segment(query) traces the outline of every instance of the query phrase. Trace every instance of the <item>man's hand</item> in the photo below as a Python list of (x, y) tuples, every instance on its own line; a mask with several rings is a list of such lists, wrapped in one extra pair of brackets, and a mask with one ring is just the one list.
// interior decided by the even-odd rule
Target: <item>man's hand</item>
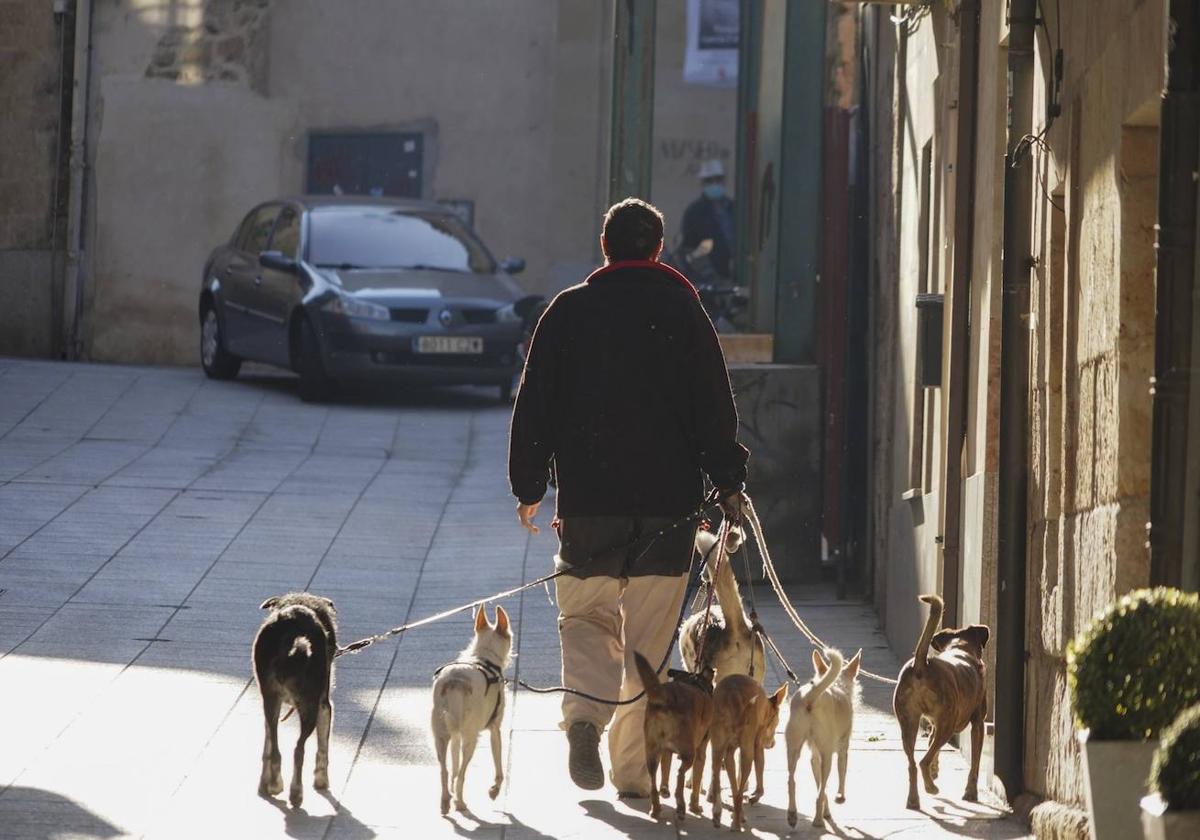
[(744, 491), (736, 491), (720, 497), (719, 504), (723, 514), (733, 525), (740, 525), (744, 517), (744, 511), (746, 504), (746, 497)]
[(534, 524), (533, 520), (536, 516), (541, 503), (537, 502), (532, 504), (519, 503), (517, 506), (517, 517), (521, 525), (535, 535), (540, 532), (539, 527)]

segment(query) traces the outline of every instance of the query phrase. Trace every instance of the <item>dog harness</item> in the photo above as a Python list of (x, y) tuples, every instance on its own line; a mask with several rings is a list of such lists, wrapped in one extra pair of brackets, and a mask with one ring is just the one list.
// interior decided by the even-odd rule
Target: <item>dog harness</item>
[[(494, 662), (478, 657), (468, 659), (459, 659), (444, 664), (434, 671), (432, 676), (436, 679), (446, 668), (455, 665), (464, 665), (473, 667), (484, 676), (486, 683), (485, 693), (490, 690), (492, 686), (506, 684), (502, 668)], [(493, 725), (500, 710), (501, 701), (503, 696), (503, 688), (497, 691), (496, 701), (491, 714), (484, 728), (489, 728)]]

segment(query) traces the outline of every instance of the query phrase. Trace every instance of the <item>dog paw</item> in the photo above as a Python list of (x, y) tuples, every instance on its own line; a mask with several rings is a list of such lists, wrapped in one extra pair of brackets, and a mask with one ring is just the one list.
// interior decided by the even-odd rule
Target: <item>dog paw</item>
[(977, 787), (972, 786), (967, 788), (964, 793), (963, 796), (964, 801), (973, 802), (979, 802)]
[(687, 810), (681, 806), (677, 805), (675, 810), (676, 812), (676, 819), (677, 823), (681, 824), (685, 821), (686, 817)]
[(940, 790), (936, 784), (931, 780), (926, 780), (924, 786), (927, 793), (935, 795), (940, 793)]
[(825, 822), (823, 816), (816, 816), (811, 823), (813, 827), (824, 830), (825, 826)]
[(659, 792), (661, 796), (668, 797), (671, 793), (669, 786), (667, 784), (663, 784), (660, 788)]
[(757, 804), (761, 800), (763, 793), (762, 791), (756, 791), (748, 797), (748, 804)]
[(501, 783), (496, 781), (489, 789), (489, 795), (490, 799), (494, 800), (497, 798), (501, 788)]
[(456, 811), (462, 813), (466, 813), (468, 810), (467, 806), (464, 800), (460, 799), (456, 799), (454, 805)]
[(797, 824), (798, 820), (798, 815), (797, 811), (793, 810), (789, 810), (787, 816), (787, 820), (788, 824), (791, 828), (795, 828)]
[(692, 802), (689, 806), (689, 810), (694, 814), (699, 815), (703, 815), (703, 810), (698, 801)]
[(329, 787), (329, 779), (327, 771), (317, 770), (314, 775), (314, 788), (318, 790), (327, 790)]
[(443, 796), (440, 803), (440, 811), (443, 816), (448, 815), (450, 808), (450, 800), (449, 796)]
[(838, 794), (835, 798), (835, 803), (841, 804), (845, 802), (846, 798), (844, 794)]
[(303, 801), (303, 789), (300, 787), (293, 787), (289, 793), (289, 802), (293, 808), (300, 808)]
[(920, 804), (919, 799), (913, 798), (909, 798), (906, 804), (906, 809), (913, 810), (920, 811)]

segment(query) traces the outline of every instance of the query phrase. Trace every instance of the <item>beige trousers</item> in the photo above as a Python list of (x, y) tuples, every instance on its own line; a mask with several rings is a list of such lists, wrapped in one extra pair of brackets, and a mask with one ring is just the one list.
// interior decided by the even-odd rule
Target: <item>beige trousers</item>
[[(599, 697), (626, 699), (643, 690), (632, 657), (636, 650), (657, 667), (671, 643), (687, 586), (687, 574), (677, 576), (593, 577), (587, 578), (561, 577), (556, 580), (558, 602), (563, 684)], [(562, 703), (563, 729), (580, 720), (593, 723), (601, 732), (611, 720), (608, 742), (612, 766), (610, 777), (618, 791), (648, 795), (650, 782), (645, 760), (643, 727), (645, 700), (615, 708), (567, 693)]]

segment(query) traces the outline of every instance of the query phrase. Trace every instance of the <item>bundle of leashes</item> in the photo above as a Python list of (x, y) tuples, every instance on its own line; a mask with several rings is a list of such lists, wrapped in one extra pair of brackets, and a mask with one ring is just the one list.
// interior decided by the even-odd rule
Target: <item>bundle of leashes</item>
[[(338, 649), (336, 656), (355, 654), (376, 643), (452, 616), (477, 609), (488, 603), (504, 599), (550, 582), (583, 567), (616, 550), (628, 549), (645, 542), (634, 562), (642, 557), (656, 541), (677, 528), (700, 521), (718, 500), (715, 490), (696, 510), (654, 532), (598, 554), (570, 569), (561, 569), (520, 585), (358, 640)], [(827, 646), (800, 617), (788, 598), (769, 554), (757, 513), (750, 498), (745, 496), (744, 512), (763, 564), (763, 570), (785, 612), (796, 627), (815, 648), (824, 650)], [(694, 559), (688, 575), (689, 580), (673, 635), (656, 670), (660, 675), (666, 667), (679, 637), (690, 602), (697, 592), (712, 551), (721, 548), (712, 569), (714, 578), (726, 556), (726, 538), (733, 523), (725, 516), (716, 534), (716, 541), (698, 565)], [(752, 605), (750, 616), (752, 627), (781, 664), (790, 681), (797, 684), (801, 681), (759, 621), (748, 558), (746, 554), (746, 577), (749, 585)], [(634, 703), (643, 696), (644, 691), (625, 699), (600, 698), (567, 686), (538, 687), (516, 678), (515, 684), (534, 693), (567, 693), (609, 705), (619, 706)], [(709, 582), (701, 631), (702, 647), (696, 663), (696, 669), (703, 669), (703, 646), (709, 624), (714, 588)], [(895, 680), (861, 669), (862, 676), (895, 685)], [(743, 539), (742, 551), (746, 551)]]

